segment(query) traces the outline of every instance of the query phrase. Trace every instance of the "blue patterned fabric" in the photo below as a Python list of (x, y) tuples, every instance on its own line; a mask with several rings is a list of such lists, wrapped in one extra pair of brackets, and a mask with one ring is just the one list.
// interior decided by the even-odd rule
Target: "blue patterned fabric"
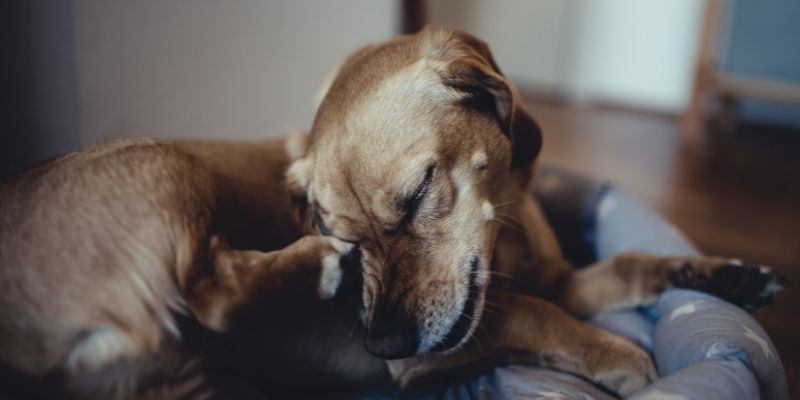
[[(760, 397), (766, 399), (788, 399), (788, 391), (782, 364), (769, 337), (751, 316), (737, 307), (709, 295), (689, 290), (670, 290), (662, 295), (655, 305), (640, 311), (631, 310), (595, 316), (593, 322), (604, 328), (633, 340), (652, 352), (662, 379), (633, 398), (674, 399), (755, 399)], [(622, 252), (635, 250), (660, 255), (690, 255), (699, 253), (676, 228), (628, 194), (607, 186), (598, 200), (593, 234), (597, 257), (601, 259)]]

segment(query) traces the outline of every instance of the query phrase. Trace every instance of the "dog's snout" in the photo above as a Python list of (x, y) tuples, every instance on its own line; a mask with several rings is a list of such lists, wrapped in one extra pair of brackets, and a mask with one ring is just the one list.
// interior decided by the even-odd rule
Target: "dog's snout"
[(418, 345), (418, 336), (417, 325), (411, 318), (396, 316), (391, 319), (384, 319), (382, 323), (378, 324), (373, 323), (368, 330), (365, 340), (365, 347), (368, 352), (377, 357), (385, 359), (397, 359), (409, 357), (416, 354)]

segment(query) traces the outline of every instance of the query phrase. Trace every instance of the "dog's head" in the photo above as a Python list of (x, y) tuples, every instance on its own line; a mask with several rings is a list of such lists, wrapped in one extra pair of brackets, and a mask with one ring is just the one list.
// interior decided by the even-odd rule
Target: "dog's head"
[(367, 329), (365, 347), (374, 355), (385, 358), (401, 358), (432, 351), (450, 351), (467, 340), (481, 316), (497, 226), (494, 219), (497, 208), (513, 193), (518, 194), (524, 183), (510, 181), (513, 172), (530, 166), (540, 148), (540, 131), (531, 118), (519, 107), (513, 89), (499, 71), (485, 43), (467, 34), (429, 27), (419, 33), (360, 50), (344, 62), (320, 104), (305, 155), (294, 162), (287, 174), (288, 186), (300, 218), (310, 232), (334, 236), (360, 245), (363, 259), (363, 314)]

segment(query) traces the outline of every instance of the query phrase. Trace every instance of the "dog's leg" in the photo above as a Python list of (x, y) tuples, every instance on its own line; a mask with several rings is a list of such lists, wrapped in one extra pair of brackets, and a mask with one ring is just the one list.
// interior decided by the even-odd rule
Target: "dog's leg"
[(663, 257), (640, 253), (623, 253), (573, 273), (566, 280), (562, 293), (556, 298), (558, 303), (573, 314), (584, 317), (606, 310), (639, 306), (653, 302), (660, 293), (669, 288), (679, 287), (697, 289), (717, 296), (748, 310), (753, 310), (771, 303), (773, 293), (790, 285), (787, 280), (772, 273), (768, 267), (759, 266), (725, 258), (696, 256), (680, 257)]
[(531, 296), (496, 292), (489, 292), (487, 311), (471, 342), (449, 355), (432, 355), (389, 362), (390, 373), (401, 386), (423, 386), (431, 382), (438, 381), (444, 376), (477, 370), (481, 366), (495, 365), (499, 362), (535, 365), (566, 371), (583, 376), (623, 395), (627, 396), (657, 378), (653, 362), (646, 352), (631, 342), (576, 319), (551, 303)]
[(749, 310), (753, 310), (771, 303), (772, 296), (776, 291), (789, 285), (786, 279), (776, 275), (768, 268), (725, 258), (700, 256), (666, 257), (633, 252), (620, 254), (576, 271), (560, 254), (555, 237), (540, 208), (532, 197), (519, 202), (514, 212), (523, 235), (507, 233), (502, 243), (498, 240), (499, 246), (511, 243), (526, 250), (517, 258), (525, 260), (520, 264), (502, 261), (503, 253), (514, 254), (514, 251), (499, 252), (500, 264), (514, 265), (514, 269), (498, 271), (502, 274), (513, 276), (521, 290), (552, 300), (573, 314), (582, 317), (587, 317), (601, 311), (620, 308), (634, 307), (651, 303), (666, 289), (677, 287), (697, 289), (715, 295)]
[(204, 325), (214, 330), (223, 331), (227, 329), (234, 313), (249, 305), (261, 304), (270, 299), (281, 299), (281, 306), (285, 306), (287, 299), (311, 299), (330, 300), (359, 277), (360, 252), (355, 245), (331, 237), (307, 236), (278, 251), (268, 252), (231, 250), (218, 236), (213, 236), (209, 246), (209, 270), (190, 286), (186, 296), (188, 306), (196, 318)]

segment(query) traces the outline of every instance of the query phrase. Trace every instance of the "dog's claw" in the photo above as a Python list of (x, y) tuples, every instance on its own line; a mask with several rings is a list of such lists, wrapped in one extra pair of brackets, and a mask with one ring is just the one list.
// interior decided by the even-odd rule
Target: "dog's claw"
[(671, 280), (678, 286), (682, 287), (691, 285), (695, 275), (694, 270), (691, 264), (687, 261), (683, 261), (671, 274)]
[[(734, 260), (713, 269), (709, 276), (702, 274), (698, 274), (691, 284), (685, 286), (700, 290), (714, 295), (732, 303), (748, 311), (753, 311), (773, 303), (773, 296), (776, 292), (792, 287), (791, 283), (787, 278), (773, 273), (771, 268), (750, 263)], [(676, 285), (682, 286), (677, 279)]]

